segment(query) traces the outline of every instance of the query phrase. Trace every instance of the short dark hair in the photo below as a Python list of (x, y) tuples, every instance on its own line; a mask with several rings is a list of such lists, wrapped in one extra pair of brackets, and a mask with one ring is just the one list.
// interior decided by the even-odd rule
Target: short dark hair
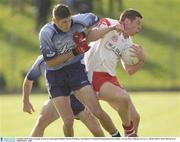
[(124, 10), (120, 16), (120, 20), (123, 21), (127, 18), (131, 20), (131, 21), (135, 19), (137, 17), (141, 18), (142, 19), (143, 18), (141, 14), (139, 14), (141, 13), (131, 8)]
[(60, 19), (66, 18), (70, 16), (71, 16), (71, 14), (70, 10), (68, 6), (63, 4), (58, 4), (54, 6), (52, 13), (53, 18)]

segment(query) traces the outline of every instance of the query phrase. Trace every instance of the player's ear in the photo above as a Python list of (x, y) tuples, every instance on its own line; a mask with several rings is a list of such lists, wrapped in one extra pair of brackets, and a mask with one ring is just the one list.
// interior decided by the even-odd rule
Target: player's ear
[(55, 23), (57, 23), (57, 19), (56, 18), (52, 18), (52, 21)]
[(52, 21), (55, 22), (55, 18), (52, 18)]
[(128, 25), (130, 22), (131, 21), (127, 18), (125, 18), (124, 23), (126, 25)]

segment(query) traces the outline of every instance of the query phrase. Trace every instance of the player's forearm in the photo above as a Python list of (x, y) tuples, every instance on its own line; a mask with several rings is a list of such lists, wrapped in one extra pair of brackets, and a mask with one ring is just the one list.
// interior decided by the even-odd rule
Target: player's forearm
[(126, 66), (126, 70), (125, 68), (126, 72), (130, 75), (133, 75), (135, 73), (144, 65), (144, 61), (140, 60), (142, 61), (139, 61), (139, 63), (135, 65), (124, 65)]
[(32, 81), (25, 79), (23, 85), (23, 94), (22, 98), (23, 102), (25, 102), (29, 101), (29, 94), (30, 94), (32, 89), (33, 81)]
[(95, 28), (89, 31), (89, 33), (88, 33), (86, 38), (88, 43), (94, 41), (95, 41), (101, 38), (107, 33), (113, 30), (115, 30), (115, 26), (111, 26), (109, 27), (99, 28)]
[(46, 61), (46, 63), (48, 67), (52, 67), (62, 64), (73, 57), (75, 56), (73, 54), (72, 51), (68, 53), (63, 55), (59, 55), (50, 60)]

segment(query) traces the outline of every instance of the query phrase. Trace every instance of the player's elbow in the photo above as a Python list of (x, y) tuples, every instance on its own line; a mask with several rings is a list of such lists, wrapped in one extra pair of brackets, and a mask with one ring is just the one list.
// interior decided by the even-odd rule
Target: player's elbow
[(128, 70), (127, 71), (128, 75), (130, 75), (130, 76), (134, 74), (135, 74), (136, 71), (130, 69)]
[(130, 76), (134, 74), (134, 72), (128, 71), (129, 72), (127, 72), (129, 76), (130, 74)]
[(53, 67), (54, 65), (54, 63), (50, 61), (46, 61), (47, 68), (48, 67)]
[(56, 65), (61, 64), (61, 62), (55, 59), (53, 59), (46, 61), (46, 63), (47, 67), (52, 68), (50, 67), (55, 67)]
[(92, 30), (87, 34), (86, 38), (88, 43), (95, 41), (103, 37), (103, 35), (101, 35), (100, 31), (99, 33), (97, 29), (94, 29)]
[(129, 67), (127, 67), (127, 65), (122, 66), (124, 67), (124, 69), (128, 74), (129, 75), (133, 75), (134, 73), (134, 71)]

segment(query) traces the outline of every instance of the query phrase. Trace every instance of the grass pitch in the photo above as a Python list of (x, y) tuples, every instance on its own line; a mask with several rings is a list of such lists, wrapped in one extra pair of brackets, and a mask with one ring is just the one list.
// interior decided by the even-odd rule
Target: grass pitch
[[(130, 93), (132, 99), (137, 109), (141, 116), (141, 120), (139, 130), (139, 136), (146, 137), (176, 137), (180, 136), (180, 92), (152, 92), (154, 93), (146, 92), (141, 93)], [(39, 114), (41, 108), (44, 102), (47, 98), (47, 95), (43, 94), (35, 94), (31, 95), (30, 99), (33, 104), (36, 111), (34, 114), (30, 115), (26, 113), (23, 113), (22, 108), (22, 104), (21, 95), (17, 94), (10, 95), (0, 95), (0, 136), (17, 137), (28, 137), (32, 129)], [(47, 137), (63, 137), (62, 124), (61, 118), (50, 125), (46, 130), (44, 136)], [(75, 120), (74, 126), (74, 130), (75, 137), (90, 137), (92, 136), (88, 129), (79, 121)], [(123, 133), (120, 120), (116, 112), (109, 106), (105, 102), (101, 102), (101, 104), (108, 113), (112, 118), (118, 129), (120, 130), (121, 134)], [(106, 136), (110, 135), (106, 132), (105, 132)]]

